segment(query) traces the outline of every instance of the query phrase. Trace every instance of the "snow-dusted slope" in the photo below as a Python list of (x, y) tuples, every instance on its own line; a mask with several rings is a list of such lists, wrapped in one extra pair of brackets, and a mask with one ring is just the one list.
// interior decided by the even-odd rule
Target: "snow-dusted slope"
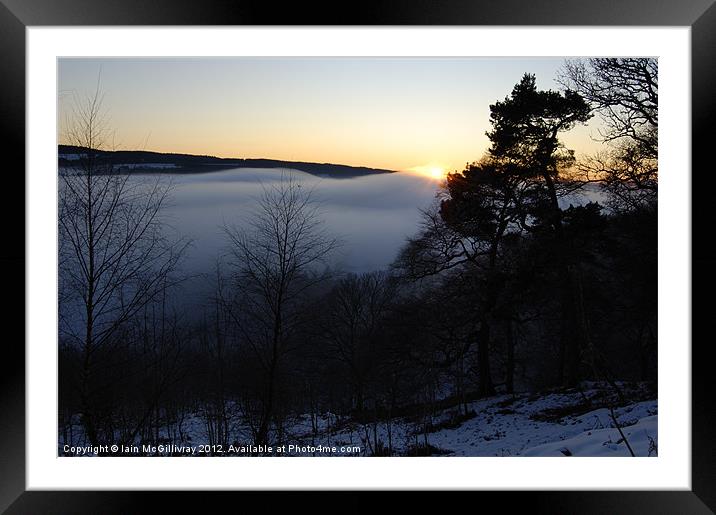
[[(469, 403), (466, 411), (454, 407), (434, 412), (427, 422), (425, 417), (408, 416), (375, 422), (360, 422), (326, 412), (312, 421), (308, 415), (295, 416), (284, 422), (282, 442), (288, 448), (280, 455), (319, 456), (425, 455), (451, 456), (630, 456), (629, 451), (615, 424), (608, 406), (616, 407), (613, 414), (637, 457), (657, 456), (658, 442), (658, 402), (644, 385), (622, 385), (622, 399), (618, 398), (613, 389), (604, 385), (584, 384), (581, 390), (560, 390), (530, 394), (498, 395)], [(178, 446), (199, 446), (210, 442), (204, 413), (199, 411), (185, 415), (179, 432), (160, 434), (162, 442)], [(251, 445), (252, 434), (236, 404), (230, 403), (231, 428), (228, 442), (238, 446)], [(229, 452), (225, 449), (221, 452), (200, 455), (246, 456), (245, 451)], [(85, 442), (77, 421), (72, 444)], [(352, 449), (344, 452), (325, 451), (324, 447)], [(58, 453), (65, 454), (62, 449), (65, 442), (60, 440)], [(170, 455), (164, 451), (152, 455)], [(305, 450), (312, 446), (321, 450)]]
[[(390, 442), (395, 455), (407, 454), (412, 446), (427, 443), (436, 450), (435, 454), (451, 456), (553, 456), (622, 456), (630, 455), (616, 428), (608, 408), (588, 408), (605, 404), (611, 393), (608, 389), (588, 385), (584, 390), (536, 394), (501, 395), (469, 403), (468, 410), (475, 412), (473, 417), (459, 424), (446, 424), (455, 414), (454, 410), (446, 410), (436, 416), (433, 424), (437, 428), (444, 424), (450, 427), (422, 434), (419, 427), (407, 420), (392, 420), (390, 426)], [(658, 404), (656, 399), (634, 402), (622, 401), (623, 406), (615, 408), (614, 413), (636, 456), (656, 456), (658, 443), (657, 420)], [(316, 443), (325, 443), (327, 439), (334, 444), (359, 444), (363, 446), (363, 454), (371, 454), (368, 438), (375, 440), (372, 426), (348, 424), (339, 431), (332, 431), (329, 439), (325, 433), (313, 436), (311, 440)], [(377, 439), (385, 446), (388, 441), (387, 422), (376, 426)], [(305, 442), (309, 440), (307, 433), (300, 433), (308, 428), (299, 422), (293, 428), (295, 437)], [(627, 392), (633, 397), (643, 398), (649, 394), (638, 389)]]
[[(526, 396), (508, 404), (509, 397), (485, 399), (471, 404), (477, 416), (454, 429), (444, 429), (429, 436), (429, 444), (450, 452), (451, 456), (514, 456), (519, 455), (542, 456), (565, 456), (559, 451), (564, 447), (570, 448), (573, 455), (590, 456), (614, 456), (629, 455), (626, 445), (619, 443), (620, 438), (608, 410), (604, 408), (593, 410), (580, 415), (570, 415), (554, 420), (543, 419), (561, 408), (568, 410), (570, 401), (579, 400), (572, 395), (553, 394), (532, 400)], [(615, 410), (615, 415), (631, 445), (632, 438), (638, 438), (638, 443), (631, 446), (637, 456), (648, 456), (649, 436), (657, 443), (657, 400), (652, 400), (631, 404)], [(576, 446), (573, 451), (569, 445)]]
[[(611, 456), (631, 456), (622, 436), (616, 428), (591, 430), (568, 439), (536, 446), (523, 452), (522, 456), (580, 456), (584, 457)], [(657, 456), (657, 438), (658, 415), (641, 418), (636, 424), (621, 429), (636, 457)]]

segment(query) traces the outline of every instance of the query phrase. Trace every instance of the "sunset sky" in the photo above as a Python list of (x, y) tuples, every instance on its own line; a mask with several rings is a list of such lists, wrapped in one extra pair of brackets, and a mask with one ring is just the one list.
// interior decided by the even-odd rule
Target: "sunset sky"
[[(416, 169), (461, 169), (466, 162), (479, 159), (488, 147), (489, 105), (506, 97), (525, 72), (535, 73), (540, 89), (558, 89), (555, 79), (564, 61), (560, 58), (125, 58), (90, 59), (59, 59), (58, 90), (60, 128), (75, 99), (93, 93), (100, 75), (105, 108), (119, 148), (248, 158), (253, 157), (345, 164), (402, 170)], [(598, 148), (596, 122), (575, 129), (562, 138), (566, 145), (579, 153), (593, 152)]]

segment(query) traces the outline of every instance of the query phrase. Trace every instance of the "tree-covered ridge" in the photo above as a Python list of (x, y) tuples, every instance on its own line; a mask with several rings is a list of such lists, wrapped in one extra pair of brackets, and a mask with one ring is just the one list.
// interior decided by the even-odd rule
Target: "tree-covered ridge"
[[(213, 156), (155, 152), (134, 150), (109, 150), (95, 149), (93, 153), (101, 156), (104, 161), (113, 165), (113, 170), (128, 169), (135, 171), (150, 171), (155, 172), (170, 171), (174, 173), (199, 173), (243, 167), (248, 168), (280, 168), (298, 170), (314, 175), (338, 178), (347, 178), (373, 174), (388, 173), (394, 173), (393, 170), (370, 168), (328, 163), (317, 163), (256, 158), (221, 158)], [(71, 145), (58, 145), (59, 166), (71, 166), (73, 161), (80, 157), (88, 154), (87, 147)], [(172, 165), (171, 168), (158, 168), (151, 165)]]

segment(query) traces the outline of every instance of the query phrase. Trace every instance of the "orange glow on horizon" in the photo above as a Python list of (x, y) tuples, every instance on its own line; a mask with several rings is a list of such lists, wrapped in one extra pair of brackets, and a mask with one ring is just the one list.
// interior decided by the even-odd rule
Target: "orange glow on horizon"
[(419, 175), (425, 177), (438, 181), (445, 180), (447, 173), (446, 168), (441, 165), (432, 163), (426, 165), (416, 166), (408, 169), (408, 171)]
[[(59, 58), (58, 63), (58, 98), (59, 142), (63, 142), (64, 122), (72, 118), (77, 102), (96, 91), (100, 76), (106, 127), (112, 134), (112, 143), (121, 149), (217, 156), (224, 158), (258, 158), (348, 165), (408, 172), (436, 181), (444, 180), (447, 171), (463, 168), (464, 163), (481, 159), (490, 144), (485, 132), (490, 131), (489, 105), (508, 94), (525, 71), (537, 73), (541, 89), (559, 89), (554, 79), (564, 62), (562, 58), (342, 57), (266, 57), (133, 57)], [(591, 136), (598, 134), (598, 119), (589, 126), (577, 126), (559, 138), (565, 146), (579, 153), (594, 154), (601, 144)]]

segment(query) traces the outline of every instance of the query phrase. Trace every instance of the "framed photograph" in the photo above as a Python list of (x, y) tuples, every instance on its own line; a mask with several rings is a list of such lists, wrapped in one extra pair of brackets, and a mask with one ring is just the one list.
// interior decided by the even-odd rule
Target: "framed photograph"
[[(542, 511), (558, 505), (570, 512), (665, 510), (707, 514), (716, 504), (709, 479), (714, 475), (705, 338), (692, 338), (692, 266), (713, 266), (714, 256), (692, 236), (707, 231), (712, 214), (692, 196), (692, 167), (704, 166), (711, 119), (715, 9), (708, 0), (653, 7), (635, 0), (614, 11), (573, 2), (558, 11), (542, 2), (498, 6), (448, 1), (437, 5), (375, 5), (348, 19), (307, 12), (265, 13), (249, 2), (214, 9), (166, 2), (135, 10), (131, 2), (91, 5), (71, 0), (62, 3), (6, 1), (0, 12), (6, 71), (3, 124), (9, 159), (25, 174), (7, 174), (19, 206), (6, 205), (10, 233), (5, 269), (24, 299), (8, 309), (9, 327), (24, 315), (24, 348), (15, 344), (12, 370), (4, 377), (1, 506), (10, 513), (46, 511), (61, 501), (71, 512), (131, 511), (132, 494), (88, 493), (94, 490), (530, 490), (528, 503)], [(708, 291), (710, 274), (703, 269), (694, 290)], [(699, 176), (696, 193), (710, 190)]]

